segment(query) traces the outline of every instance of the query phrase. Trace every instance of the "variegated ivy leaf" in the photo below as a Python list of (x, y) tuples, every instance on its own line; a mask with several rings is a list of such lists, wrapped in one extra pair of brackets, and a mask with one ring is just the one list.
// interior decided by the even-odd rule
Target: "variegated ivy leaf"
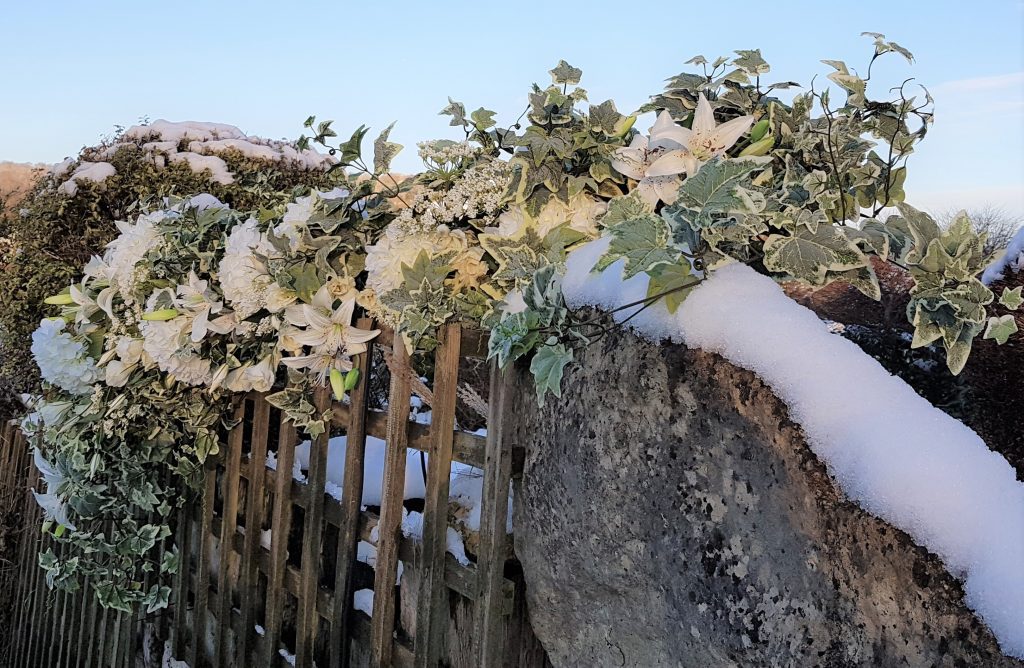
[(494, 118), (496, 112), (481, 107), (471, 113), (471, 119), (478, 130), (483, 131), (490, 129), (496, 125)]
[(479, 238), (480, 244), (497, 263), (498, 267), (493, 276), (493, 280), (515, 286), (519, 286), (529, 283), (538, 269), (550, 264), (543, 241), (537, 234), (533, 227), (524, 226), (513, 238), (490, 234), (481, 234)]
[(867, 260), (859, 248), (844, 235), (837, 227), (827, 225), (819, 228), (816, 234), (803, 229), (794, 236), (770, 235), (764, 245), (764, 264), (770, 271), (783, 273), (814, 285), (824, 285), (828, 272), (840, 272), (866, 266)]
[(763, 58), (759, 49), (752, 50), (739, 50), (735, 51), (740, 57), (733, 60), (732, 64), (752, 76), (755, 76), (769, 72), (770, 68), (768, 64)]
[(561, 85), (561, 84), (576, 85), (580, 83), (582, 74), (582, 70), (571, 66), (564, 60), (560, 60), (557, 66), (550, 71), (553, 83)]
[(388, 127), (383, 130), (374, 142), (374, 174), (380, 175), (385, 173), (390, 170), (391, 163), (396, 155), (400, 152), (403, 146), (387, 140), (395, 124), (393, 121)]
[(635, 189), (629, 195), (615, 198), (609, 202), (608, 211), (597, 220), (602, 227), (610, 228), (626, 221), (645, 216), (654, 212), (654, 208), (642, 199)]
[(844, 235), (856, 244), (860, 249), (866, 253), (873, 253), (883, 260), (887, 260), (889, 255), (890, 237), (882, 231), (872, 226), (864, 226), (860, 230), (849, 227), (844, 227), (843, 230)]
[(1024, 302), (1024, 298), (1022, 298), (1022, 286), (1017, 287), (1012, 289), (1008, 288), (1004, 288), (999, 300), (1000, 304), (1011, 310), (1017, 310)]
[(650, 270), (650, 279), (647, 294), (648, 298), (664, 294), (663, 298), (666, 307), (669, 312), (674, 314), (682, 303), (699, 281), (692, 274), (690, 265), (684, 257), (679, 262), (672, 264), (660, 265)]
[(1014, 316), (1010, 314), (1007, 314), (1002, 316), (989, 318), (983, 339), (994, 339), (1000, 345), (1005, 344), (1011, 335), (1017, 332), (1018, 328)]
[(742, 213), (756, 213), (755, 201), (738, 192), (738, 187), (748, 181), (751, 173), (763, 168), (772, 161), (769, 156), (737, 159), (715, 158), (703, 165), (697, 173), (685, 180), (679, 190), (676, 201), (671, 208), (673, 218), (684, 221), (695, 229), (710, 227), (720, 218)]
[(876, 301), (881, 299), (881, 288), (875, 271), (870, 262), (864, 266), (839, 272), (830, 272), (829, 276), (826, 278), (826, 282), (837, 281), (845, 282), (854, 287), (866, 296)]
[(573, 360), (573, 351), (552, 337), (545, 345), (540, 346), (531, 362), (530, 369), (535, 381), (538, 403), (540, 407), (544, 405), (545, 396), (549, 391), (557, 397), (561, 397), (561, 382), (565, 366)]
[(887, 221), (887, 225), (893, 226), (897, 229), (905, 229), (909, 234), (912, 240), (910, 247), (910, 253), (907, 257), (907, 262), (917, 262), (920, 255), (932, 240), (940, 236), (941, 230), (933, 219), (927, 214), (916, 209), (907, 203), (897, 203), (896, 208), (900, 213), (902, 220), (894, 216)]
[(639, 273), (647, 271), (658, 265), (674, 263), (679, 256), (679, 252), (670, 247), (670, 230), (664, 219), (654, 214), (649, 214), (620, 223), (609, 229), (612, 237), (608, 250), (598, 261), (592, 271), (603, 271), (618, 260), (625, 259), (623, 279), (628, 279)]
[(590, 105), (589, 110), (589, 115), (591, 127), (599, 130), (608, 135), (612, 135), (616, 133), (620, 123), (624, 118), (622, 114), (617, 111), (614, 101), (610, 99), (596, 105)]

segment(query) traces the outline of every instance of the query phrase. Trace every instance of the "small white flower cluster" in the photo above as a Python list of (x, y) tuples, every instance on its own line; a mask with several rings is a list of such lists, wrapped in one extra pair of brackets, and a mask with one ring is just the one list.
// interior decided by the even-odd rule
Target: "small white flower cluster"
[(513, 170), (507, 162), (487, 159), (466, 170), (447, 191), (433, 191), (418, 195), (411, 207), (400, 212), (399, 219), (417, 218), (426, 226), (449, 224), (459, 221), (471, 221), (476, 227), (481, 228), (492, 225), (503, 206)]
[(95, 362), (87, 353), (87, 345), (82, 341), (75, 339), (65, 328), (65, 321), (59, 318), (43, 319), (32, 337), (31, 351), (44, 380), (72, 394), (84, 395), (92, 392), (92, 384), (99, 380), (100, 374)]
[(476, 159), (482, 152), (482, 148), (466, 142), (456, 142), (441, 140), (431, 140), (417, 143), (418, 154), (425, 163), (436, 165), (456, 165), (462, 162)]
[(146, 277), (142, 274), (147, 270), (136, 268), (151, 250), (155, 249), (163, 243), (163, 239), (156, 225), (166, 218), (176, 215), (176, 212), (158, 211), (139, 216), (135, 223), (119, 221), (116, 224), (121, 234), (109, 244), (102, 260), (94, 260), (87, 269), (87, 275), (103, 277), (116, 285), (129, 304), (134, 292), (135, 285)]

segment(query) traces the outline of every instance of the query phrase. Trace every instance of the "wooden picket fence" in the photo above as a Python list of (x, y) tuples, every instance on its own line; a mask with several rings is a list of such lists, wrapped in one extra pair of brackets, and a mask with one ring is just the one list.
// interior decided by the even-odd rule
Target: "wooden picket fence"
[[(521, 457), (503, 437), (505, 381), (503, 375), (491, 366), (486, 438), (455, 429), (460, 359), (486, 356), (486, 335), (452, 324), (443, 328), (435, 354), (430, 426), (408, 420), (414, 378), (402, 339), (385, 329), (355, 361), (362, 379), (345, 403), (335, 402), (326, 388), (315, 396), (318, 411), (332, 410), (334, 432), (348, 435), (341, 498), (326, 493), (329, 431), (311, 442), (305, 482), (291, 476), (299, 434), (261, 395), (251, 394), (237, 403), (235, 417), (241, 422), (229, 432), (218, 456), (207, 461), (199, 497), (187, 503), (177, 522), (176, 541), (182, 556), (169, 609), (156, 616), (117, 614), (98, 607), (91, 591), (74, 594), (50, 591), (34, 561), (47, 539), (38, 531), (39, 513), (28, 492), (40, 483), (23, 436), (11, 425), (4, 429), (3, 472), (19, 479), (26, 529), (19, 544), (18, 619), (6, 658), (0, 652), (0, 665), (22, 668), (147, 666), (144, 654), (161, 653), (166, 639), (174, 658), (192, 666), (289, 666), (308, 667), (377, 666), (543, 667), (550, 665), (529, 625), (523, 585), (506, 528), (510, 480)], [(483, 496), (475, 564), (461, 565), (447, 550), (449, 483), (453, 460), (482, 470)], [(402, 534), (407, 447), (427, 453), (422, 541)], [(365, 445), (367, 435), (386, 441), (380, 512), (362, 507)], [(368, 409), (375, 346), (385, 353), (390, 377), (386, 412)], [(354, 608), (354, 583), (372, 578), (373, 604), (370, 616)], [(371, 576), (356, 557), (360, 540), (374, 543), (377, 559)], [(265, 465), (269, 451), (277, 457), (274, 469)], [(399, 582), (399, 561), (405, 570)]]

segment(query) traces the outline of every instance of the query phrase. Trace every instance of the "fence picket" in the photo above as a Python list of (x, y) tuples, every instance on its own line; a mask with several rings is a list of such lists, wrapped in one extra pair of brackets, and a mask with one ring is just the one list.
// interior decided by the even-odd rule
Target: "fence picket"
[(238, 585), (240, 594), (241, 632), (237, 639), (237, 658), (245, 666), (249, 661), (249, 642), (254, 633), (253, 617), (257, 585), (257, 552), (260, 548), (260, 542), (263, 519), (263, 501), (267, 446), (269, 430), (270, 406), (262, 396), (254, 400), (253, 422), (247, 484), (245, 524), (245, 532)]
[(487, 444), (483, 483), (477, 577), (478, 594), (476, 602), (473, 639), (477, 665), (486, 668), (499, 666), (502, 654), (503, 634), (501, 619), (504, 612), (504, 564), (507, 553), (507, 527), (508, 495), (511, 473), (512, 454), (510, 443), (504, 436), (505, 396), (508, 380), (505, 373), (492, 361), (490, 387)]
[(435, 361), (434, 400), (432, 406), (431, 437), (431, 455), (427, 473), (421, 558), (418, 569), (419, 585), (416, 618), (415, 661), (416, 668), (433, 668), (437, 666), (444, 646), (448, 622), (448, 591), (445, 581), (445, 562), (448, 522), (448, 503), (458, 382), (458, 372), (461, 344), (461, 326), (450, 323), (442, 331)]
[(261, 665), (272, 666), (278, 655), (282, 617), (282, 610), (286, 595), (284, 587), (284, 580), (287, 564), (287, 546), (292, 517), (291, 487), (295, 445), (297, 440), (295, 427), (287, 422), (285, 414), (281, 412), (280, 435), (278, 443), (271, 539), (271, 567), (268, 579), (265, 631)]
[(200, 507), (200, 528), (194, 613), (193, 617), (192, 640), (188, 662), (190, 666), (199, 666), (202, 640), (205, 636), (209, 596), (209, 560), (213, 538), (212, 526), (216, 489), (217, 469), (212, 459), (208, 459), (203, 468), (204, 481)]
[[(354, 368), (358, 369), (361, 382), (350, 392), (349, 419), (347, 431), (345, 465), (341, 506), (342, 513), (338, 536), (334, 598), (329, 647), (329, 668), (340, 668), (348, 665), (350, 653), (349, 646), (352, 603), (352, 578), (357, 554), (358, 530), (362, 500), (366, 435), (366, 414), (371, 365), (374, 344), (372, 340), (367, 345), (367, 350), (358, 356)], [(372, 323), (367, 319), (361, 319), (358, 324), (362, 329), (369, 329)]]
[(409, 355), (401, 336), (393, 336), (391, 378), (380, 518), (378, 522), (378, 539), (374, 591), (374, 603), (371, 624), (371, 658), (374, 668), (390, 666), (392, 657), (395, 614), (394, 588), (396, 583), (398, 552), (404, 497), (410, 398), (411, 394)]
[(228, 448), (225, 455), (221, 489), (222, 502), (218, 578), (217, 590), (220, 604), (216, 614), (218, 626), (214, 638), (214, 661), (219, 665), (230, 665), (231, 659), (227, 643), (232, 619), (232, 592), (231, 579), (232, 547), (237, 527), (239, 488), (239, 471), (244, 430), (242, 425), (245, 415), (245, 400), (237, 401), (233, 417), (235, 425), (228, 435)]
[[(319, 567), (323, 521), (324, 493), (327, 470), (328, 443), (330, 432), (329, 420), (322, 434), (313, 440), (311, 444), (307, 477), (307, 503), (303, 533), (302, 563), (302, 595), (300, 601), (297, 636), (296, 663), (297, 668), (311, 668), (319, 619), (316, 613), (316, 605), (319, 580)], [(315, 403), (318, 414), (323, 414), (331, 408), (330, 390), (321, 386), (316, 390)]]

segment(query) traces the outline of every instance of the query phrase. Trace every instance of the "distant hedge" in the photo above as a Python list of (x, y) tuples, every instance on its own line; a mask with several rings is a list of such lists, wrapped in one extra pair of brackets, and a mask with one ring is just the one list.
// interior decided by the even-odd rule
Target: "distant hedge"
[[(331, 185), (325, 157), (297, 150), (293, 144), (247, 137), (231, 126), (207, 124), (178, 124), (159, 121), (151, 126), (136, 126), (99, 145), (82, 149), (79, 155), (49, 170), (17, 207), (0, 210), (0, 415), (10, 415), (18, 393), (34, 391), (39, 385), (38, 373), (29, 353), (32, 332), (44, 316), (43, 299), (66, 288), (92, 255), (99, 254), (116, 233), (115, 221), (130, 219), (149, 204), (171, 195), (182, 197), (208, 192), (238, 211), (277, 205), (292, 198), (299, 191)], [(214, 168), (197, 169), (208, 162)]]

